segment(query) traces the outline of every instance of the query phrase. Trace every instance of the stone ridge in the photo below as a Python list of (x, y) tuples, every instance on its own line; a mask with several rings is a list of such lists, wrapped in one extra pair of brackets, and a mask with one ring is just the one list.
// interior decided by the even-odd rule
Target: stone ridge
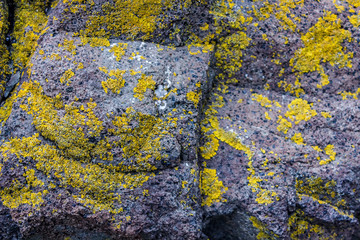
[(0, 1), (0, 177), (0, 221), (5, 227), (0, 228), (0, 239), (297, 239), (359, 239), (359, 136), (358, 68), (360, 3), (353, 0), (334, 1), (276, 0), (137, 0), (60, 0)]

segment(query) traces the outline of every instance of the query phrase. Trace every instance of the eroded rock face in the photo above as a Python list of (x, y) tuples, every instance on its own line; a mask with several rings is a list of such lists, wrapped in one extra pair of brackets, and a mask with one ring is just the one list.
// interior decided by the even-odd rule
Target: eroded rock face
[[(357, 72), (359, 44), (353, 37), (357, 35), (358, 30), (354, 24), (355, 16), (348, 15), (351, 4), (334, 5), (324, 1), (296, 3), (274, 1), (268, 5), (261, 3), (255, 5), (257, 20), (235, 35), (243, 35), (242, 62), (239, 68), (230, 61), (229, 67), (224, 69), (227, 74), (218, 76), (218, 85), (212, 92), (212, 96), (205, 114), (202, 128), (204, 133), (202, 155), (206, 163), (206, 168), (214, 169), (222, 183), (222, 202), (205, 207), (205, 217), (212, 221), (220, 216), (227, 217), (237, 215), (239, 209), (249, 215), (254, 224), (259, 230), (258, 239), (320, 239), (324, 238), (337, 239), (355, 239), (359, 230), (358, 213), (358, 168), (359, 164), (358, 151), (358, 127)], [(250, 3), (243, 3), (238, 1), (233, 8), (238, 9)], [(344, 7), (344, 11), (336, 11), (336, 5), (339, 9)], [(230, 239), (240, 238), (241, 234)], [(224, 63), (218, 66), (222, 70)], [(215, 235), (213, 239), (222, 239)], [(244, 13), (245, 18), (250, 16)]]
[[(65, 1), (14, 1), (14, 43), (10, 46), (12, 69), (2, 75), (8, 82), (4, 88), (5, 98), (0, 109), (0, 220), (4, 227), (0, 231), (0, 238), (7, 239), (308, 239), (359, 239), (359, 217), (358, 96), (358, 12), (359, 3), (352, 1), (204, 1), (117, 1)], [(7, 7), (4, 3), (2, 16), (6, 16)]]

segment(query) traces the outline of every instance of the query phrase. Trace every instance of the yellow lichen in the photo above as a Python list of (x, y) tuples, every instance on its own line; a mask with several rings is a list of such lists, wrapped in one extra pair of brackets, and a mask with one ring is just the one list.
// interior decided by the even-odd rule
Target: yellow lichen
[(224, 70), (231, 77), (233, 73), (241, 69), (242, 63), (242, 57), (243, 55), (242, 51), (250, 44), (250, 40), (244, 32), (240, 32), (232, 35), (222, 40), (215, 54), (217, 61), (217, 66)]
[(321, 76), (321, 83), (316, 87), (321, 88), (329, 83), (328, 77), (325, 73), (325, 71), (321, 63), (328, 63), (332, 66), (336, 65), (340, 68), (347, 67), (352, 68), (351, 59), (353, 56), (353, 52), (344, 53), (343, 48), (341, 44), (346, 40), (351, 40), (351, 32), (342, 28), (340, 19), (336, 15), (331, 13), (332, 12), (325, 11), (324, 16), (318, 19), (318, 22), (312, 27), (309, 30), (306, 34), (301, 37), (303, 43), (305, 47), (300, 49), (295, 52), (295, 56), (290, 60), (290, 64), (297, 73), (300, 76), (305, 73), (317, 71)]
[(223, 201), (227, 201), (221, 196), (229, 189), (226, 187), (224, 187), (223, 182), (218, 180), (216, 169), (212, 169), (206, 168), (200, 172), (201, 186), (200, 185), (201, 194), (205, 196), (204, 197), (202, 202), (202, 206), (210, 206), (215, 203), (218, 202)]
[(141, 102), (144, 98), (144, 95), (148, 89), (154, 90), (156, 82), (152, 79), (152, 76), (148, 76), (144, 74), (142, 74), (139, 80), (137, 85), (134, 89), (134, 97), (139, 99)]
[(307, 144), (304, 144), (303, 140), (302, 135), (301, 133), (295, 133), (293, 137), (291, 139), (292, 141), (299, 145), (305, 145)]
[(251, 96), (253, 96), (252, 100), (259, 102), (261, 105), (262, 106), (269, 108), (273, 107), (272, 106), (272, 103), (268, 98), (263, 96), (259, 94), (254, 94)]
[(200, 100), (201, 95), (201, 91), (196, 92), (192, 91), (191, 91), (186, 94), (187, 100), (193, 102), (195, 106), (196, 107), (197, 107)]
[(12, 55), (12, 58), (14, 62), (15, 71), (20, 70), (25, 67), (28, 63), (31, 56), (34, 52), (36, 48), (38, 40), (42, 32), (47, 24), (47, 17), (44, 10), (45, 10), (48, 1), (41, 1), (37, 0), (33, 1), (21, 0), (16, 1), (15, 19), (15, 23), (13, 35), (17, 41), (13, 45), (14, 51)]
[(335, 160), (336, 154), (337, 153), (333, 150), (334, 148), (334, 146), (330, 144), (326, 146), (324, 150), (326, 155), (328, 155), (329, 158), (328, 159), (322, 160), (318, 163), (321, 165), (323, 165), (331, 162)]
[(295, 121), (295, 125), (301, 122), (302, 121), (307, 121), (311, 119), (313, 117), (317, 115), (317, 113), (315, 110), (311, 109), (312, 105), (310, 104), (305, 100), (298, 98), (294, 100), (288, 105), (288, 111), (284, 115), (293, 121)]
[(69, 69), (67, 70), (66, 70), (64, 74), (61, 76), (60, 81), (62, 83), (66, 83), (68, 86), (70, 82), (70, 78), (71, 78), (76, 74), (71, 70), (73, 69)]
[(357, 97), (360, 93), (360, 88), (358, 88), (355, 93), (344, 91), (340, 92), (337, 94), (341, 95), (343, 100), (347, 100), (348, 98), (346, 97), (352, 97), (354, 99), (358, 99), (358, 97)]
[(277, 129), (279, 132), (283, 132), (284, 134), (288, 134), (287, 133), (290, 128), (292, 128), (292, 123), (287, 120), (281, 116), (278, 116), (278, 121), (276, 122), (280, 124), (278, 125)]
[(125, 83), (123, 76), (125, 74), (126, 70), (122, 70), (116, 69), (114, 70), (110, 70), (110, 72), (106, 71), (111, 78), (107, 79), (106, 81), (102, 81), (102, 86), (106, 94), (107, 92), (108, 94), (108, 89), (109, 89), (114, 93), (120, 94), (121, 88), (123, 88)]
[(331, 118), (332, 117), (330, 113), (328, 112), (321, 112), (321, 115), (325, 118)]
[(125, 55), (125, 51), (127, 48), (128, 44), (126, 43), (118, 43), (117, 45), (113, 46), (110, 50), (110, 52), (113, 52), (116, 57), (116, 61), (120, 61), (123, 55)]
[(264, 224), (259, 220), (256, 217), (252, 216), (248, 219), (252, 222), (253, 226), (260, 232), (257, 235), (257, 239), (260, 240), (271, 240), (276, 239), (274, 234), (267, 228), (265, 224)]

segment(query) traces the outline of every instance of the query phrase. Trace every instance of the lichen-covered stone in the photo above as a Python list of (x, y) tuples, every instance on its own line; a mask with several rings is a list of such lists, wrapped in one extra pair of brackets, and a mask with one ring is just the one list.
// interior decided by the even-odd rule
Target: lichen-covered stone
[[(164, 237), (196, 239), (201, 236), (201, 214), (196, 210), (200, 208), (199, 171), (197, 152), (199, 110), (203, 100), (202, 93), (207, 91), (211, 83), (207, 78), (210, 56), (209, 52), (192, 56), (187, 47), (177, 48), (142, 42), (126, 42), (104, 38), (93, 38), (62, 31), (55, 33), (45, 30), (41, 36), (17, 87), (2, 107), (1, 150), (1, 201), (10, 211), (13, 221), (19, 223), (21, 235), (25, 238), (51, 237), (57, 239), (69, 236), (82, 238), (137, 238), (160, 239)], [(196, 93), (196, 97), (188, 98), (189, 93)], [(93, 232), (85, 230), (94, 228)]]
[[(6, 227), (0, 230), (0, 238), (39, 239), (344, 239), (359, 239), (359, 208), (358, 97), (359, 7), (358, 1), (210, 0), (171, 0), (107, 1), (99, 0), (23, 1), (14, 1), (14, 12), (4, 4), (1, 18), (4, 22), (0, 42), (10, 28), (12, 38), (9, 56), (1, 59), (8, 65), (8, 72), (1, 73), (8, 82), (3, 90), (5, 98), (0, 108), (0, 216)], [(3, 20), (8, 13), (10, 23)]]
[[(314, 2), (298, 1), (257, 1), (253, 3), (245, 1), (228, 1), (228, 12), (240, 9), (245, 19), (253, 18), (241, 32), (235, 34), (246, 36), (249, 40), (241, 41), (245, 46), (240, 45), (242, 58), (241, 66), (230, 58), (223, 58), (229, 65), (220, 62), (218, 80), (211, 97), (202, 123), (203, 141), (201, 154), (206, 168), (215, 169), (219, 179), (227, 190), (221, 196), (224, 200), (205, 207), (205, 217), (210, 223), (218, 217), (238, 216), (239, 209), (253, 218), (253, 226), (258, 229), (257, 239), (347, 239), (356, 238), (359, 230), (358, 213), (358, 152), (357, 145), (358, 111), (356, 74), (358, 61), (356, 54), (359, 50), (359, 45), (355, 37), (358, 31), (349, 21), (354, 3), (349, 2), (340, 5), (332, 4), (325, 1)], [(209, 237), (217, 239), (217, 232), (209, 233)], [(231, 46), (226, 53), (231, 56)], [(232, 16), (221, 16), (230, 20)]]

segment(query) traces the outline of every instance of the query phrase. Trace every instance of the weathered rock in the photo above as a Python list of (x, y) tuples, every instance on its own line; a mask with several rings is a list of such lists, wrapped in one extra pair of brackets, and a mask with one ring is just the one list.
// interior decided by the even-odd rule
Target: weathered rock
[[(253, 23), (230, 36), (243, 34), (243, 45), (239, 47), (243, 56), (241, 66), (231, 59), (218, 57), (220, 71), (227, 74), (218, 75), (218, 84), (214, 90), (203, 124), (204, 141), (202, 155), (208, 169), (216, 169), (216, 173), (223, 186), (219, 189), (222, 193), (220, 202), (205, 207), (205, 218), (210, 220), (229, 216), (228, 206), (234, 206), (232, 215), (239, 209), (251, 216), (254, 224), (259, 230), (258, 239), (320, 239), (324, 238), (341, 239), (355, 239), (359, 230), (358, 213), (358, 171), (359, 161), (357, 144), (359, 140), (357, 132), (359, 115), (357, 96), (358, 92), (350, 94), (358, 84), (357, 76), (359, 43), (350, 37), (356, 35), (358, 30), (349, 21), (350, 16), (347, 10), (338, 14), (334, 5), (326, 1), (298, 3), (273, 1), (259, 12), (255, 10), (266, 6), (262, 3), (255, 3), (254, 12), (242, 14), (245, 18), (253, 14), (258, 17)], [(239, 9), (241, 5), (251, 7), (252, 3), (245, 3), (238, 1), (232, 9)], [(240, 233), (229, 239), (240, 239), (244, 233)], [(223, 229), (231, 234), (235, 231)], [(311, 15), (303, 15), (307, 10)], [(346, 10), (350, 6), (344, 4)]]
[(8, 22), (9, 15), (9, 11), (8, 6), (4, 0), (0, 1), (0, 102), (2, 99), (4, 94), (6, 82), (8, 77), (7, 76), (11, 73), (9, 65), (10, 57), (7, 44), (9, 40), (9, 34), (8, 36), (9, 28), (9, 20)]
[[(198, 175), (197, 144), (199, 109), (201, 102), (201, 91), (206, 92), (209, 84), (207, 77), (209, 53), (192, 56), (186, 47), (176, 49), (143, 42), (122, 42), (103, 39), (101, 43), (95, 42), (99, 39), (82, 39), (60, 31), (56, 36), (49, 33), (42, 36), (28, 68), (23, 75), (19, 86), (6, 103), (6, 120), (3, 124), (1, 136), (2, 140), (2, 201), (10, 210), (14, 221), (18, 222), (23, 238), (39, 239), (47, 236), (57, 239), (68, 236), (82, 239), (127, 238), (144, 238), (151, 239), (172, 238), (198, 239), (201, 234), (201, 212), (197, 211), (200, 199)], [(96, 47), (91, 44), (101, 45)]]
[[(186, 0), (102, 1), (16, 1), (14, 37), (17, 41), (12, 46), (11, 58), (14, 64), (13, 73), (6, 88), (6, 100), (0, 109), (0, 182), (1, 220), (5, 227), (0, 229), (0, 237), (7, 239), (136, 239), (359, 239), (359, 233), (359, 111), (358, 94), (359, 10), (360, 4), (355, 1), (242, 1), (238, 0), (194, 1)], [(20, 77), (20, 84), (11, 92)]]

